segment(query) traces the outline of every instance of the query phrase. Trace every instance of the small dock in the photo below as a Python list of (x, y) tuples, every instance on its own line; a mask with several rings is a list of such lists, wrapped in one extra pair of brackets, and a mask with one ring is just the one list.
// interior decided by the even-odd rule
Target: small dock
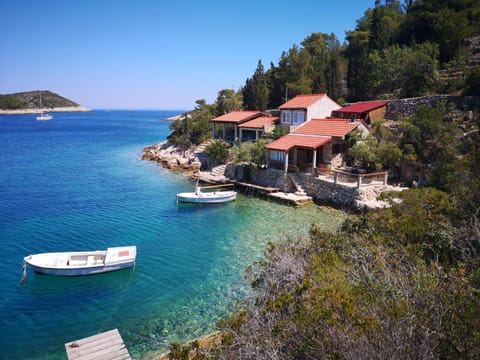
[(236, 185), (243, 187), (247, 189), (251, 192), (256, 191), (258, 191), (266, 193), (271, 193), (276, 192), (280, 190), (280, 188), (272, 187), (266, 187), (253, 184), (249, 183), (242, 182), (236, 181), (235, 184)]
[(68, 360), (132, 360), (118, 330), (117, 328), (109, 331), (92, 336), (86, 338), (65, 343), (65, 347), (67, 354)]

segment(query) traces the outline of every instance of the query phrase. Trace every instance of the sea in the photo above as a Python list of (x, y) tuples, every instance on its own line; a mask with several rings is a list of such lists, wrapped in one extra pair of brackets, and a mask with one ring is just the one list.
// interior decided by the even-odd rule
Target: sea
[[(113, 111), (98, 110), (87, 113), (55, 113), (52, 121), (37, 121), (34, 115), (0, 115), (0, 359), (66, 359), (65, 343), (117, 328), (133, 359), (146, 359), (166, 350), (172, 342), (185, 342), (215, 331), (217, 322), (232, 313), (250, 293), (245, 277), (247, 268), (263, 260), (267, 244), (307, 237), (311, 223), (325, 229), (334, 229), (346, 218), (343, 212), (331, 208), (312, 205), (297, 208), (240, 193), (235, 202), (205, 205), (177, 204), (175, 193), (193, 190), (194, 184), (187, 174), (165, 170), (158, 163), (141, 160), (142, 148), (164, 141), (170, 132), (168, 117), (182, 113), (178, 111)], [(21, 284), (23, 257), (32, 254), (46, 252), (97, 250), (124, 245), (137, 245), (137, 256), (135, 268), (99, 275), (76, 277), (59, 277), (35, 274), (28, 267), (26, 282)]]

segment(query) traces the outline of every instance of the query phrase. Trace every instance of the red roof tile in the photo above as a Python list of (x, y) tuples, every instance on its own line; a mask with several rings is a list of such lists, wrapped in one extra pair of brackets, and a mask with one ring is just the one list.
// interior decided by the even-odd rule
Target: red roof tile
[(323, 145), (331, 141), (330, 137), (313, 136), (292, 134), (288, 134), (276, 140), (271, 143), (266, 145), (266, 148), (270, 150), (275, 150), (282, 151), (286, 152), (295, 147), (305, 148), (313, 150), (318, 148)]
[(342, 137), (346, 135), (358, 127), (362, 123), (359, 121), (351, 122), (351, 120), (330, 118), (328, 119), (313, 119), (298, 127), (293, 133), (297, 134), (308, 135), (317, 135), (337, 137)]
[(249, 120), (253, 119), (262, 115), (263, 114), (259, 111), (232, 111), (232, 112), (222, 115), (211, 120), (213, 122), (219, 122), (226, 123), (224, 122), (233, 123), (242, 123)]
[(327, 95), (325, 94), (308, 94), (306, 95), (299, 95), (290, 100), (283, 104), (278, 108), (283, 109), (304, 109), (310, 106), (310, 105), (314, 103), (325, 96)]
[(361, 113), (371, 111), (384, 106), (389, 102), (387, 101), (371, 101), (367, 102), (361, 102), (350, 105), (337, 110), (335, 110), (335, 112), (344, 113)]
[(240, 127), (238, 128), (254, 128), (263, 129), (264, 125), (273, 124), (278, 121), (278, 117), (265, 116), (261, 116), (252, 120), (247, 121), (238, 126)]

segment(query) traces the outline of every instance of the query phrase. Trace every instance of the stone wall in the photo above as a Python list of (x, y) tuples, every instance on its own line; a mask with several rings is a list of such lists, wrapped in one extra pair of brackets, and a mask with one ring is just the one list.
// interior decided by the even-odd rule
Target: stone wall
[(388, 120), (400, 120), (403, 118), (411, 116), (415, 113), (420, 106), (433, 107), (442, 102), (452, 103), (460, 110), (465, 111), (472, 110), (476, 107), (480, 107), (480, 96), (464, 96), (442, 95), (438, 95), (434, 96), (428, 96), (403, 99), (389, 100), (385, 117)]
[[(297, 173), (297, 177), (301, 182), (301, 186), (308, 196), (326, 203), (335, 204), (339, 206), (353, 208), (358, 208), (359, 193), (357, 188), (348, 187), (340, 184), (334, 185), (333, 183), (325, 181), (307, 174)], [(276, 187), (285, 192), (295, 192), (296, 188), (289, 176), (285, 175), (283, 171), (268, 169), (259, 169), (249, 166), (242, 166), (231, 164), (226, 167), (225, 176), (238, 181), (251, 183), (262, 186), (269, 187)]]
[(283, 189), (285, 191), (293, 189), (293, 184), (284, 184), (286, 177), (283, 171), (279, 170), (262, 168), (258, 169), (250, 165), (241, 166), (230, 163), (226, 166), (225, 175), (228, 178), (251, 183), (266, 187), (275, 187)]
[(302, 182), (301, 185), (307, 195), (327, 203), (331, 203), (346, 207), (353, 208), (357, 208), (356, 200), (359, 194), (359, 193), (356, 187), (349, 187), (339, 184), (334, 184), (306, 174), (297, 173), (297, 178), (300, 178)]

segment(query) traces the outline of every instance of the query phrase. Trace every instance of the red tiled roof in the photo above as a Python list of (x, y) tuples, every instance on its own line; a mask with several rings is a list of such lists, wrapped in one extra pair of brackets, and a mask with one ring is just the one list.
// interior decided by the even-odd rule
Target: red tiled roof
[(371, 101), (367, 102), (361, 102), (350, 105), (337, 110), (335, 110), (335, 112), (342, 113), (361, 113), (371, 111), (384, 106), (389, 102), (387, 101)]
[(330, 137), (313, 136), (292, 134), (288, 134), (280, 138), (265, 146), (268, 150), (275, 150), (282, 151), (286, 152), (295, 147), (305, 148), (313, 150), (318, 148), (323, 145), (331, 141)]
[(308, 107), (312, 104), (314, 103), (325, 96), (327, 95), (325, 94), (309, 94), (307, 95), (299, 95), (290, 100), (283, 104), (278, 108), (283, 109), (304, 109)]
[(342, 137), (346, 135), (358, 127), (362, 123), (359, 121), (351, 122), (351, 120), (335, 118), (331, 118), (327, 119), (313, 119), (298, 127), (293, 133), (297, 134), (308, 135), (317, 135), (337, 137)]
[(242, 123), (257, 117), (261, 116), (263, 114), (259, 111), (232, 111), (232, 112), (222, 115), (213, 119), (210, 120), (213, 122), (219, 122), (226, 123), (224, 122), (233, 123)]
[(262, 116), (251, 120), (247, 121), (238, 126), (240, 127), (238, 128), (254, 128), (263, 129), (264, 125), (273, 124), (280, 118), (276, 117), (266, 116)]

